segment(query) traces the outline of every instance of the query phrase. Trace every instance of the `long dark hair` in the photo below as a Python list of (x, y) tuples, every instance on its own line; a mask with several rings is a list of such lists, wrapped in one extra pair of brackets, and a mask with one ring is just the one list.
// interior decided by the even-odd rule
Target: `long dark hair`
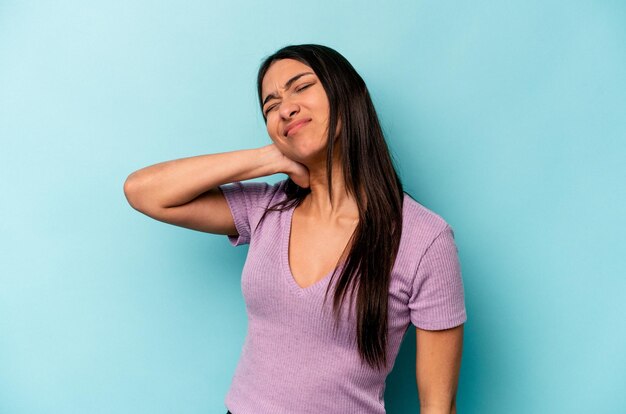
[[(275, 61), (288, 58), (298, 60), (311, 68), (318, 77), (328, 97), (330, 109), (328, 131), (327, 158), (327, 171), (329, 195), (332, 203), (332, 168), (334, 136), (339, 118), (342, 126), (338, 136), (341, 152), (341, 162), (346, 189), (356, 200), (359, 211), (359, 222), (351, 238), (352, 246), (335, 289), (333, 307), (336, 329), (342, 303), (349, 289), (351, 298), (357, 288), (356, 311), (356, 337), (360, 358), (374, 368), (381, 369), (387, 365), (387, 336), (388, 296), (391, 273), (399, 248), (402, 227), (403, 187), (395, 168), (372, 101), (364, 81), (349, 62), (338, 52), (326, 46), (311, 44), (285, 46), (265, 59), (258, 70), (257, 83), (259, 102), (262, 110), (262, 81), (268, 69)], [(281, 211), (299, 205), (310, 192), (310, 188), (302, 188), (288, 178), (285, 184), (286, 199), (267, 208), (261, 219), (270, 211)], [(330, 287), (330, 282), (325, 295), (324, 304)], [(333, 271), (331, 282), (335, 275)]]

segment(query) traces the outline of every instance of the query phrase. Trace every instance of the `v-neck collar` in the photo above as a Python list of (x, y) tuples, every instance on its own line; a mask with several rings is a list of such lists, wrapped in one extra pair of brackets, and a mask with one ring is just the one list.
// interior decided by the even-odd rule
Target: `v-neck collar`
[(339, 275), (345, 262), (343, 261), (335, 268), (330, 271), (323, 277), (312, 285), (305, 287), (301, 287), (295, 280), (289, 262), (289, 242), (291, 234), (293, 216), (295, 209), (296, 206), (289, 208), (283, 216), (281, 248), (282, 268), (282, 273), (285, 277), (286, 281), (294, 293), (301, 296), (312, 294), (327, 286), (330, 278), (334, 270)]

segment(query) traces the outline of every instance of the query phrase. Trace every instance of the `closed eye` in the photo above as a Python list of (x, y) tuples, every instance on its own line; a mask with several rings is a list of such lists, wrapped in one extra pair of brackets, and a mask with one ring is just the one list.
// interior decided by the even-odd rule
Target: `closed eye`
[[(308, 83), (310, 84), (306, 84), (300, 87), (295, 90), (297, 92), (299, 92), (313, 85), (315, 83)], [(275, 104), (268, 107), (265, 112), (265, 115), (266, 117), (269, 112), (270, 111), (276, 107), (276, 104)]]
[(266, 109), (265, 116), (267, 116), (267, 114), (277, 105), (273, 105), (271, 106)]
[(296, 90), (298, 92), (303, 90), (307, 88), (312, 85), (313, 85), (312, 82), (311, 84), (307, 84), (301, 87)]

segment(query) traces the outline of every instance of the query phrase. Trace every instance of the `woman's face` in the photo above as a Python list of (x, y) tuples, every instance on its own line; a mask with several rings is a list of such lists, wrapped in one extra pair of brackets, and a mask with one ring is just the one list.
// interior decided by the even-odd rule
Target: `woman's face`
[(262, 110), (266, 117), (266, 125), (268, 133), (275, 145), (288, 157), (300, 162), (313, 159), (321, 154), (325, 155), (326, 151), (328, 122), (329, 118), (329, 102), (325, 91), (319, 79), (310, 67), (296, 60), (290, 59), (283, 59), (273, 63), (265, 74), (262, 83)]

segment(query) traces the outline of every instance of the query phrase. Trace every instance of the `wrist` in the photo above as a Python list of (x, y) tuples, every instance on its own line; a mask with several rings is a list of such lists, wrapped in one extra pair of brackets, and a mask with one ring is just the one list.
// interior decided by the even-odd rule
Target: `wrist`
[(265, 170), (268, 173), (263, 175), (270, 175), (280, 173), (287, 173), (287, 166), (285, 162), (285, 157), (274, 144), (270, 144), (256, 149), (257, 153), (257, 159), (261, 168)]
[(420, 404), (420, 414), (456, 414), (456, 405), (454, 401), (451, 405), (444, 404), (434, 405), (431, 404), (429, 405)]

